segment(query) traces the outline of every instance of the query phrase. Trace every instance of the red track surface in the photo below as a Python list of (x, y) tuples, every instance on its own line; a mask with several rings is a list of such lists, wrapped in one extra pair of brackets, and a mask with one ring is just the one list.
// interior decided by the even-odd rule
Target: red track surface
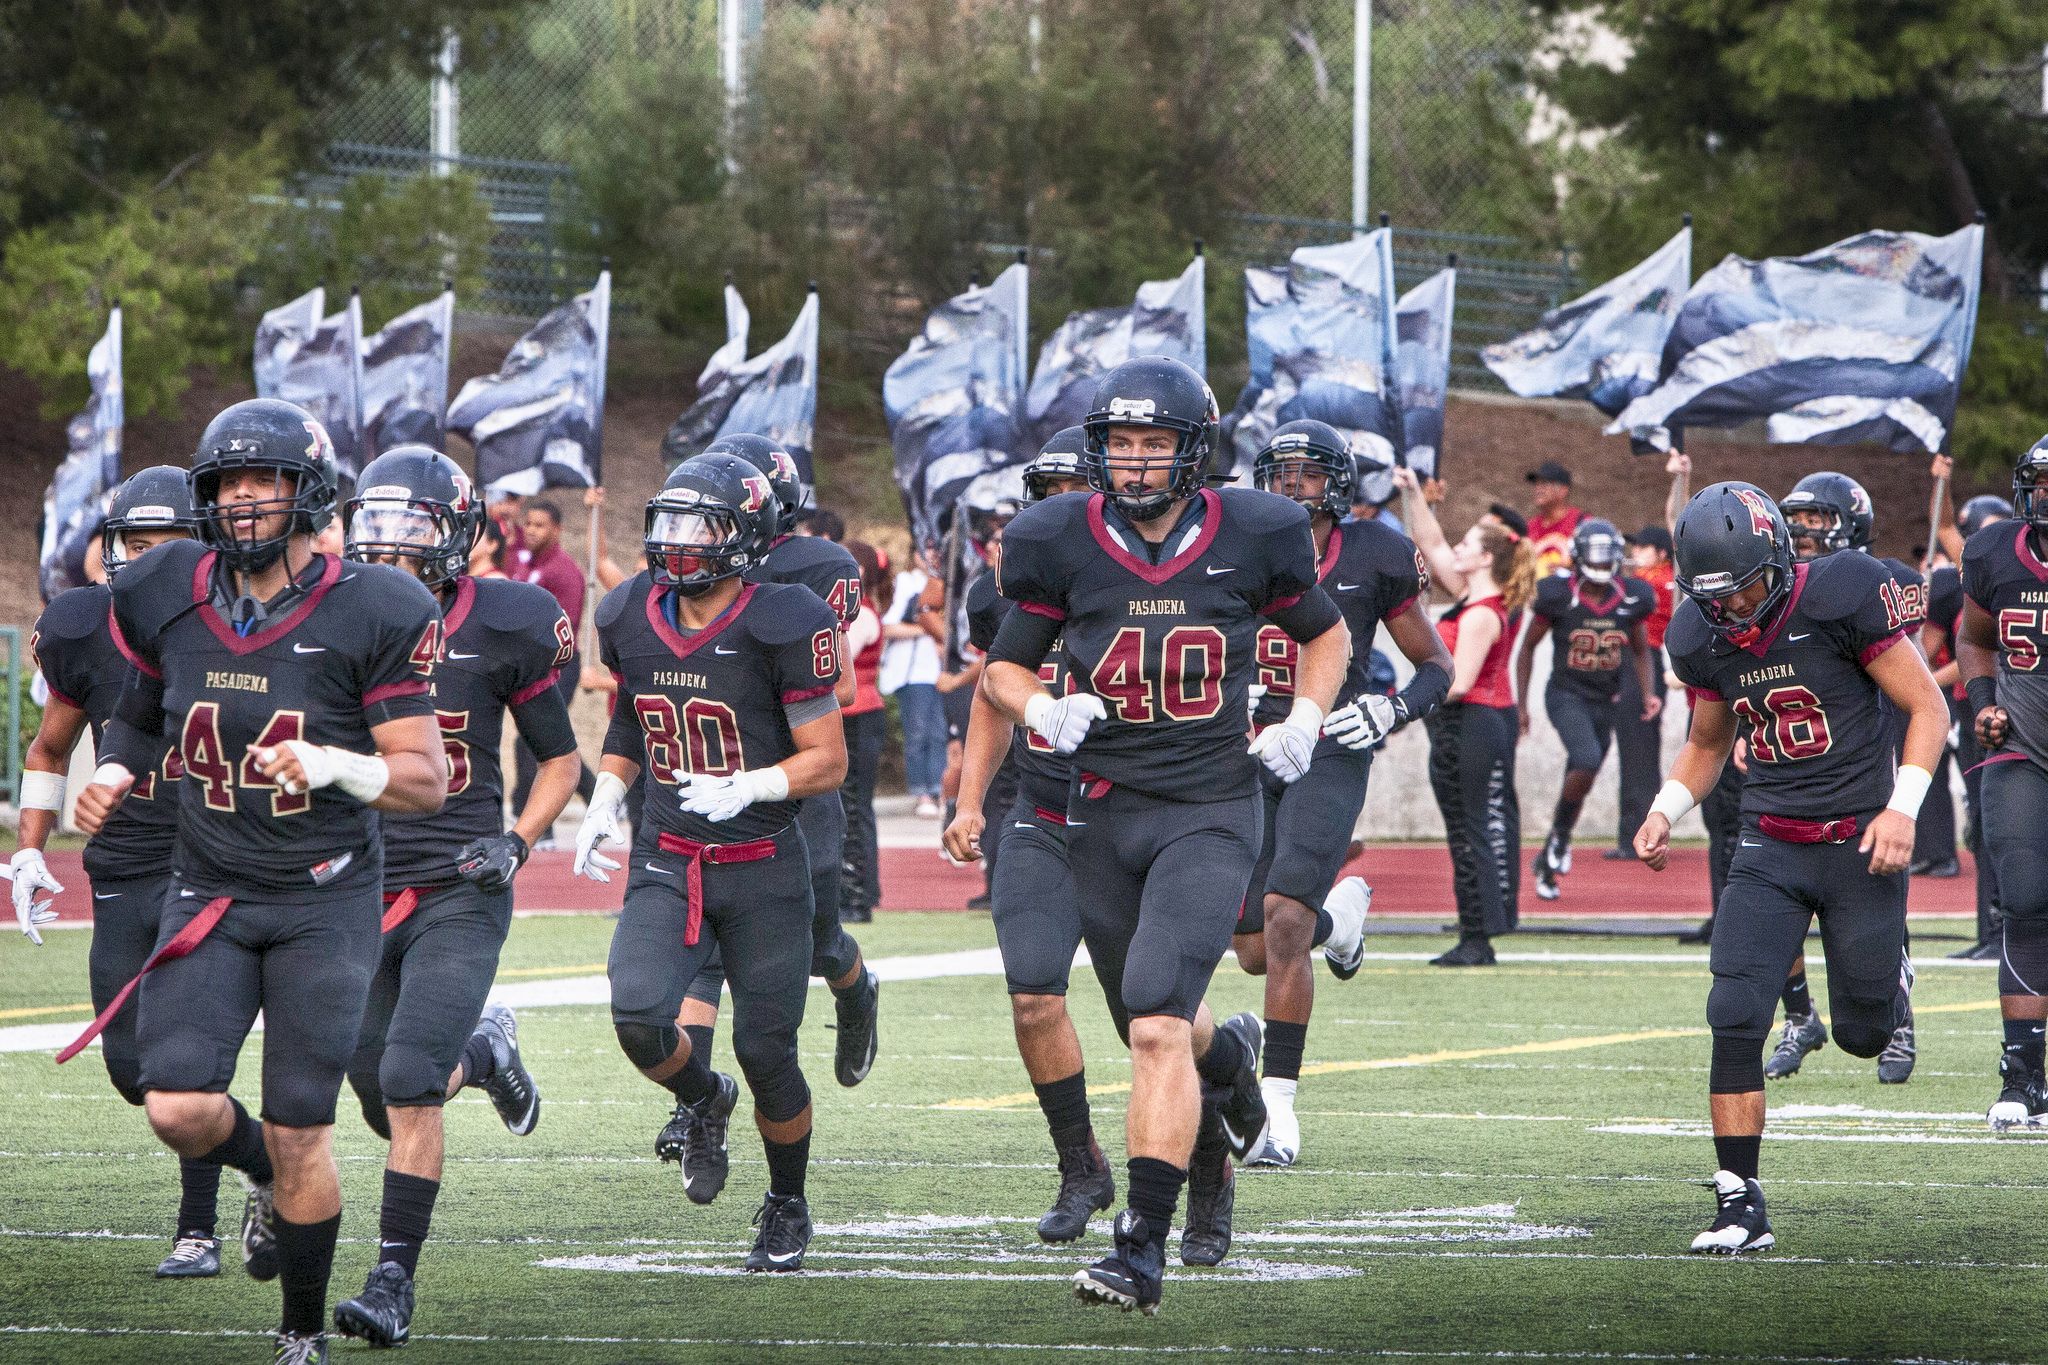
[[(1637, 864), (1602, 861), (1597, 846), (1579, 850), (1572, 874), (1563, 880), (1563, 898), (1551, 903), (1538, 902), (1524, 877), (1522, 909), (1525, 915), (1650, 917), (1655, 916), (1698, 917), (1706, 914), (1708, 897), (1704, 849), (1676, 849), (1669, 870), (1658, 875)], [(1365, 876), (1375, 886), (1374, 913), (1442, 917), (1453, 913), (1450, 862), (1441, 845), (1373, 845), (1345, 871)], [(979, 869), (951, 867), (932, 849), (885, 848), (881, 850), (885, 910), (959, 910), (983, 888)], [(623, 894), (623, 872), (607, 886), (573, 878), (568, 851), (536, 853), (518, 879), (517, 908), (528, 911), (615, 911)], [(1974, 915), (1974, 870), (1968, 853), (1962, 853), (1962, 875), (1951, 879), (1913, 879), (1910, 907), (1914, 914)], [(67, 888), (55, 901), (64, 919), (89, 920), (91, 901), (77, 852), (51, 854), (51, 871)]]

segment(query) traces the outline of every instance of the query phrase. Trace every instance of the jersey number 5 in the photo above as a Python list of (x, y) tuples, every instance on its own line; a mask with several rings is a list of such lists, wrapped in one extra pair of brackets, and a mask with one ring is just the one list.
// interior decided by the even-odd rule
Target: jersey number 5
[(2007, 669), (2030, 673), (2038, 668), (2041, 660), (2041, 634), (2047, 612), (2025, 609), (2009, 608), (1999, 611), (1997, 622), (1999, 639)]
[(1766, 763), (1814, 758), (1826, 753), (1833, 744), (1828, 722), (1817, 696), (1803, 685), (1772, 688), (1764, 697), (1761, 711), (1746, 697), (1738, 697), (1732, 708), (1750, 727), (1750, 741), (1756, 757)]
[(1152, 722), (1161, 709), (1173, 721), (1196, 721), (1216, 715), (1221, 706), (1226, 640), (1216, 627), (1187, 625), (1170, 629), (1160, 642), (1154, 666), (1148, 669), (1146, 634), (1140, 626), (1121, 627), (1090, 675), (1091, 689), (1110, 705), (1117, 720), (1137, 724)]

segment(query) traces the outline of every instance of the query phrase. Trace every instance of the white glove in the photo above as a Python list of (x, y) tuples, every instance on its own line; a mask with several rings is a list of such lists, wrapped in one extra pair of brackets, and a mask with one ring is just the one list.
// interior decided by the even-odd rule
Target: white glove
[(1297, 698), (1286, 720), (1263, 730), (1249, 745), (1247, 752), (1256, 757), (1282, 782), (1290, 784), (1300, 779), (1309, 769), (1322, 720), (1322, 713), (1315, 703), (1304, 698)]
[(1077, 750), (1085, 738), (1093, 721), (1106, 718), (1106, 708), (1101, 698), (1091, 693), (1079, 692), (1057, 699), (1043, 693), (1032, 696), (1025, 709), (1025, 723), (1060, 755), (1071, 755)]
[(715, 823), (730, 819), (757, 801), (777, 801), (788, 799), (789, 787), (787, 774), (779, 765), (721, 776), (690, 774), (680, 785), (678, 795), (682, 809)]
[(576, 851), (572, 869), (575, 875), (601, 882), (609, 882), (609, 872), (618, 870), (621, 863), (596, 851), (599, 844), (606, 841), (623, 842), (619, 817), (626, 795), (625, 783), (613, 773), (605, 772), (598, 776), (576, 838)]
[(1405, 719), (1404, 709), (1392, 698), (1373, 693), (1332, 712), (1322, 725), (1322, 733), (1353, 750), (1367, 751), (1380, 746)]
[(1269, 689), (1265, 684), (1253, 683), (1248, 686), (1247, 691), (1248, 722), (1254, 722), (1260, 703), (1267, 694)]
[(37, 891), (60, 892), (64, 889), (49, 873), (40, 850), (24, 847), (15, 853), (9, 863), (0, 869), (11, 882), (11, 896), (18, 927), (36, 946), (42, 946), (43, 940), (36, 926), (55, 921), (58, 917), (47, 897), (38, 904), (34, 899)]

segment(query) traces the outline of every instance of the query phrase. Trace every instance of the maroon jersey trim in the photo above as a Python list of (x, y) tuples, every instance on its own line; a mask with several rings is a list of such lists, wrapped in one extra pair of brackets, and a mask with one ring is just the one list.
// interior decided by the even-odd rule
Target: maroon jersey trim
[(1866, 667), (1878, 657), (1906, 639), (1906, 632), (1902, 629), (1867, 646), (1858, 656), (1859, 663)]
[(324, 562), (319, 580), (308, 592), (301, 604), (282, 620), (247, 637), (239, 636), (220, 616), (211, 601), (207, 586), (218, 552), (208, 551), (199, 561), (195, 570), (192, 589), (195, 601), (199, 603), (199, 616), (220, 642), (236, 655), (249, 654), (283, 638), (303, 622), (341, 576), (341, 560), (332, 556), (319, 556)]
[(1100, 546), (1115, 562), (1153, 586), (1161, 585), (1198, 560), (1208, 549), (1220, 531), (1221, 517), (1219, 496), (1212, 490), (1205, 488), (1198, 493), (1204, 504), (1203, 523), (1194, 541), (1184, 550), (1169, 560), (1155, 565), (1125, 550), (1108, 531), (1103, 511), (1107, 495), (1096, 493), (1088, 501), (1087, 517), (1090, 530)]
[(1417, 593), (1405, 599), (1386, 613), (1382, 618), (1382, 622), (1390, 622), (1407, 612), (1419, 608), (1421, 600), (1421, 594)]
[(1026, 601), (1017, 604), (1019, 609), (1051, 620), (1063, 622), (1066, 618), (1065, 613), (1058, 609), (1039, 603)]
[(1343, 539), (1341, 525), (1333, 526), (1321, 563), (1318, 567), (1318, 582), (1325, 580), (1334, 572), (1341, 554)]
[(799, 704), (834, 692), (834, 685), (828, 684), (812, 688), (785, 692), (781, 697), (781, 702), (785, 707)]
[(362, 707), (367, 708), (391, 699), (428, 694), (432, 686), (424, 680), (416, 680), (386, 684), (371, 689), (362, 697)]
[(1767, 631), (1750, 643), (1739, 646), (1759, 658), (1763, 657), (1775, 642), (1796, 609), (1807, 578), (1808, 563), (1801, 563), (1795, 566), (1793, 587), (1788, 599)]
[(515, 692), (509, 699), (507, 705), (516, 707), (531, 701), (556, 687), (559, 681), (559, 669), (551, 669), (544, 677)]
[(1269, 617), (1297, 605), (1302, 599), (1302, 594), (1296, 594), (1288, 597), (1277, 599), (1270, 603), (1260, 610), (1259, 615)]
[(47, 677), (44, 680), (46, 690), (50, 698), (59, 702), (73, 709), (81, 711), (85, 709), (82, 705), (49, 683)]
[(475, 580), (467, 574), (458, 576), (454, 600), (444, 614), (443, 640), (450, 640), (460, 629), (474, 605), (476, 594)]
[[(131, 647), (120, 629), (110, 602), (108, 617), (108, 626), (111, 638), (120, 654), (138, 671), (153, 679), (162, 680), (160, 671), (146, 663)], [(83, 709), (51, 687), (51, 695), (59, 697), (78, 709)]]
[(646, 598), (646, 615), (653, 630), (679, 659), (685, 658), (717, 636), (739, 616), (757, 590), (757, 585), (746, 584), (730, 607), (692, 637), (685, 637), (669, 625), (659, 603), (660, 594), (651, 587)]
[(1573, 580), (1573, 595), (1576, 602), (1600, 614), (1612, 612), (1626, 600), (1626, 594), (1617, 584), (1608, 583), (1609, 597), (1605, 605), (1597, 605), (1585, 594), (1586, 581), (1575, 574)]
[(1690, 703), (1697, 703), (1702, 701), (1713, 702), (1720, 702), (1725, 700), (1718, 691), (1710, 688), (1687, 686), (1686, 690)]
[(2026, 567), (2041, 581), (2048, 582), (2048, 563), (2044, 563), (2033, 551), (2029, 535), (2030, 525), (2022, 524), (2017, 531), (2015, 539), (2015, 553), (2020, 563)]

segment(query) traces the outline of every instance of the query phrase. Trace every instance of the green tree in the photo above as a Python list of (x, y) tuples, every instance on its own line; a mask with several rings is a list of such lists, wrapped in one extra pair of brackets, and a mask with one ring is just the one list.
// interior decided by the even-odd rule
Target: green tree
[(485, 287), (484, 269), (493, 230), (486, 201), (471, 175), (399, 177), (357, 176), (342, 186), (337, 201), (298, 196), (273, 231), (273, 243), (261, 253), (252, 273), (260, 297), (274, 301), (325, 282), (333, 299), (342, 290), (361, 284), (367, 327), (438, 292), (443, 278), (451, 281), (459, 298), (474, 297)]

